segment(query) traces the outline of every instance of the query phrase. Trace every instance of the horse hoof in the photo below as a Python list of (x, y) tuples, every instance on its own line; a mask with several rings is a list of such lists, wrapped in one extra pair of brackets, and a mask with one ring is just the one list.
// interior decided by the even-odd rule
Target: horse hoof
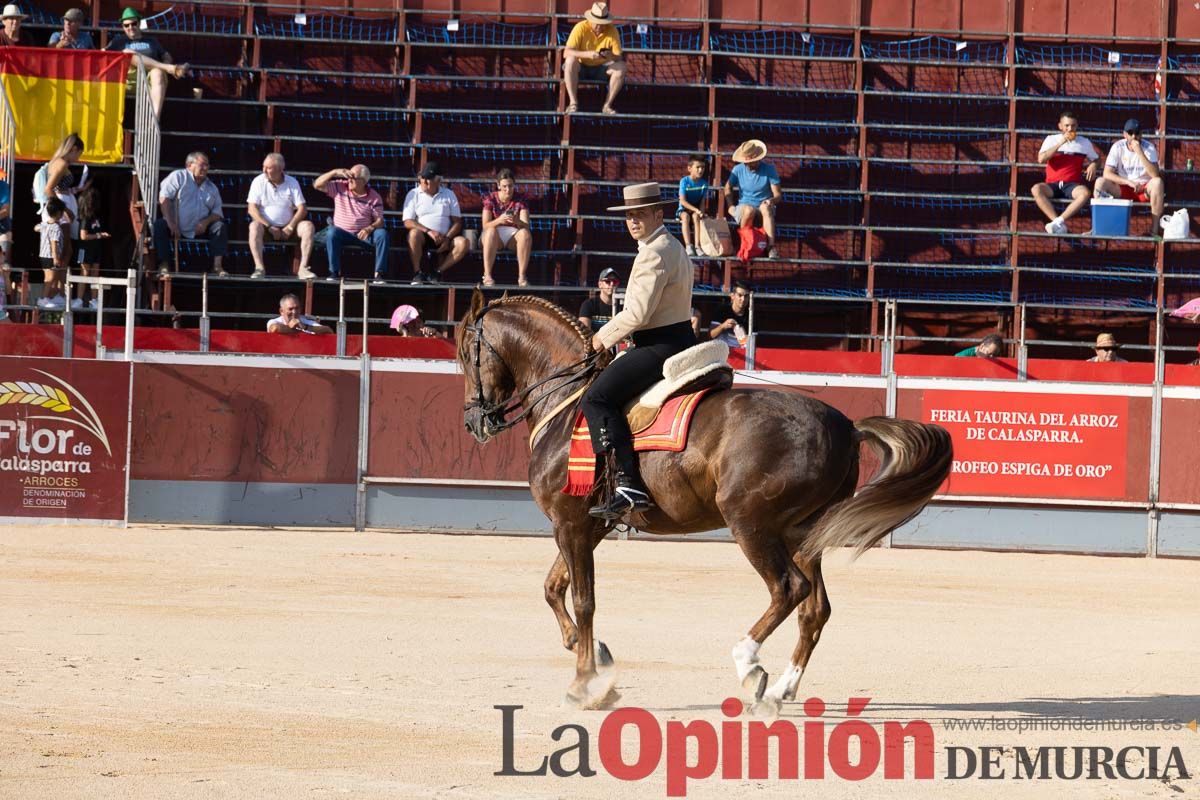
[(573, 653), (578, 641), (578, 636), (577, 632), (573, 632), (569, 635), (565, 635), (563, 638), (563, 645), (565, 649)]
[(742, 681), (742, 687), (747, 691), (752, 691), (754, 694), (755, 701), (761, 701), (767, 688), (768, 676), (765, 670), (759, 665), (755, 665), (745, 677)]
[(756, 701), (751, 707), (750, 714), (757, 719), (772, 720), (776, 719), (780, 715), (782, 704), (779, 698), (771, 696), (765, 696)]
[(612, 655), (609, 649), (604, 642), (596, 639), (596, 658), (597, 666), (607, 668), (613, 666), (614, 660)]
[(582, 710), (598, 710), (611, 707), (620, 700), (620, 695), (615, 688), (616, 676), (613, 672), (595, 676), (590, 679), (581, 687), (574, 685), (569, 689), (564, 701), (569, 705)]

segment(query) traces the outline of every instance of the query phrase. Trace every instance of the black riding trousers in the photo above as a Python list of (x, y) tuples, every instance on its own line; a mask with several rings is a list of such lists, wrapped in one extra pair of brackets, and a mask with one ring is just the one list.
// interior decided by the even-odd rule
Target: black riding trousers
[(603, 439), (612, 447), (619, 467), (626, 475), (637, 476), (637, 461), (632, 446), (632, 435), (623, 412), (623, 406), (661, 379), (663, 363), (670, 357), (697, 343), (689, 321), (671, 325), (633, 333), (633, 339), (636, 346), (607, 366), (583, 396), (582, 409), (588, 424), (594, 453), (601, 455), (609, 449)]

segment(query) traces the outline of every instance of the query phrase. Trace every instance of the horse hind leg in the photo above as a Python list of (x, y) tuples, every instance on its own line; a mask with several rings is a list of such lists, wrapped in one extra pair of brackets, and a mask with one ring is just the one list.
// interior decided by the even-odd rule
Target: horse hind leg
[(800, 629), (800, 636), (788, 669), (765, 693), (765, 701), (780, 707), (783, 701), (795, 700), (799, 684), (824, 627), (831, 615), (831, 607), (823, 578), (820, 559), (816, 559), (809, 563), (798, 562), (797, 566), (810, 577), (813, 589), (804, 602), (800, 604), (797, 615)]
[(762, 643), (810, 594), (811, 586), (807, 578), (797, 569), (780, 540), (774, 539), (762, 542), (734, 533), (747, 558), (767, 585), (771, 598), (769, 608), (751, 628), (746, 637), (733, 648), (732, 654), (739, 681), (745, 690), (753, 692), (756, 703), (762, 700), (766, 692), (768, 679), (765, 669), (759, 664), (758, 651)]
[(797, 555), (806, 537), (811, 535), (813, 526), (830, 507), (841, 500), (853, 496), (857, 484), (858, 470), (857, 450), (851, 450), (854, 455), (850, 460), (842, 484), (823, 509), (793, 531), (788, 543), (795, 565), (810, 581), (813, 589), (804, 602), (799, 605), (797, 614), (800, 631), (800, 636), (788, 669), (766, 693), (766, 702), (780, 709), (783, 701), (795, 700), (800, 681), (823, 629), (831, 614), (831, 607), (823, 578), (821, 560), (819, 556), (809, 561)]

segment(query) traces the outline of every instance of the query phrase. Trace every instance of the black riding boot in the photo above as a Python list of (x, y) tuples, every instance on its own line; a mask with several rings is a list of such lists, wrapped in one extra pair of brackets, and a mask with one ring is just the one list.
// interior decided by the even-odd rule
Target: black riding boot
[(637, 467), (637, 457), (630, 441), (612, 445), (608, 440), (607, 431), (601, 428), (601, 440), (605, 447), (613, 452), (617, 465), (615, 487), (611, 496), (606, 502), (591, 508), (588, 514), (610, 521), (619, 519), (632, 512), (642, 512), (654, 506), (653, 500), (640, 478)]

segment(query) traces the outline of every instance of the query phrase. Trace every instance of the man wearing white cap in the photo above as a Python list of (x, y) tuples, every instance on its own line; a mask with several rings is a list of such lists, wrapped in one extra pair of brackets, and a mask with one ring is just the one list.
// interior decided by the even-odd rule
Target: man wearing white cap
[(645, 511), (653, 503), (641, 479), (631, 434), (622, 406), (661, 379), (664, 360), (696, 344), (691, 324), (693, 267), (682, 244), (663, 227), (664, 206), (678, 202), (674, 196), (664, 201), (658, 183), (644, 183), (623, 188), (624, 204), (607, 210), (625, 212), (627, 230), (638, 243), (638, 252), (632, 266), (624, 308), (591, 337), (594, 351), (609, 348), (631, 335), (635, 347), (608, 365), (583, 395), (582, 410), (588, 422), (594, 452), (599, 456), (612, 451), (617, 465), (616, 486), (611, 499), (589, 510), (591, 515), (609, 520), (618, 519), (632, 511)]
[(585, 19), (574, 26), (564, 46), (564, 80), (569, 99), (566, 114), (578, 111), (578, 84), (580, 79), (598, 81), (608, 79), (608, 93), (601, 112), (610, 116), (618, 113), (612, 105), (623, 84), (626, 68), (619, 32), (615, 26), (606, 2), (595, 2), (584, 15)]
[[(752, 227), (756, 219), (756, 215), (761, 213), (763, 229), (768, 239), (768, 258), (778, 258), (775, 233), (775, 210), (782, 197), (781, 180), (774, 166), (763, 161), (767, 153), (767, 147), (761, 140), (751, 139), (740, 145), (731, 156), (735, 164), (724, 187), (725, 200), (728, 213), (739, 227)], [(733, 195), (735, 189), (738, 195), (735, 203)]]
[(28, 19), (28, 15), (24, 14), (16, 4), (6, 4), (0, 14), (0, 21), (3, 25), (3, 29), (0, 33), (0, 46), (35, 46), (34, 42), (30, 41), (28, 36), (21, 35), (21, 27), (23, 20)]

